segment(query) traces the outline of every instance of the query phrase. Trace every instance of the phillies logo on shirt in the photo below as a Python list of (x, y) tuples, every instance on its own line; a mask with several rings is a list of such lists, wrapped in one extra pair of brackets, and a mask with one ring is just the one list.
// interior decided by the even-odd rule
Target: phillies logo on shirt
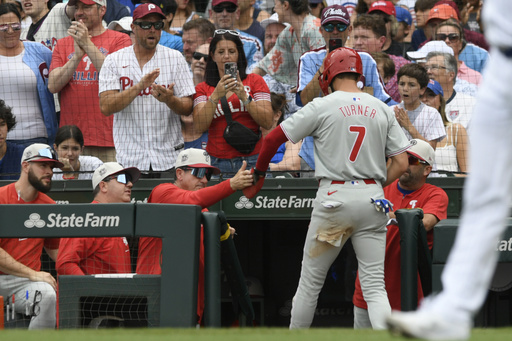
[(42, 62), (38, 67), (40, 74), (42, 78), (46, 85), (47, 81), (49, 75), (49, 71), (46, 62)]
[(449, 112), (449, 116), (451, 120), (454, 120), (458, 118), (459, 116), (459, 110), (453, 110)]
[[(134, 82), (133, 80), (128, 77), (122, 76), (121, 78), (120, 76), (121, 90), (122, 91), (123, 91), (133, 86)], [(151, 94), (151, 86), (140, 92), (138, 96), (147, 96)], [(171, 86), (169, 85), (159, 84), (167, 88), (168, 88)]]
[(418, 201), (419, 200), (412, 200), (408, 203), (411, 205), (411, 208), (415, 208)]

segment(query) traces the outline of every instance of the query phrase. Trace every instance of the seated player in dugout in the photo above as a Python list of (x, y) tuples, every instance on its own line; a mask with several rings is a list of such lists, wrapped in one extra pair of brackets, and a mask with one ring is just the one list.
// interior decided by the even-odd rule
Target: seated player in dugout
[[(59, 275), (84, 275), (118, 273), (131, 273), (131, 262), (128, 242), (125, 237), (94, 237), (90, 238), (61, 238), (59, 252), (57, 258), (56, 269)], [(124, 168), (116, 162), (107, 162), (96, 169), (92, 178), (92, 184), (94, 197), (93, 204), (121, 203), (130, 203), (132, 186), (139, 180), (141, 173), (136, 167)]]
[[(219, 175), (221, 170), (211, 165), (210, 156), (205, 150), (192, 148), (179, 152), (176, 163), (176, 179), (174, 183), (161, 184), (154, 188), (149, 197), (148, 203), (184, 204), (202, 206), (203, 212), (208, 211), (207, 207), (211, 206), (239, 190), (251, 186), (253, 178), (249, 170), (246, 170), (247, 163), (245, 161), (234, 177), (221, 182), (213, 186), (206, 187), (212, 175)], [(163, 265), (161, 257), (162, 251), (162, 242), (160, 238), (150, 237), (141, 237), (139, 243), (136, 274), (161, 274)], [(197, 309), (198, 323), (201, 323), (204, 310), (204, 258), (203, 229), (201, 229), (199, 264), (198, 305)]]

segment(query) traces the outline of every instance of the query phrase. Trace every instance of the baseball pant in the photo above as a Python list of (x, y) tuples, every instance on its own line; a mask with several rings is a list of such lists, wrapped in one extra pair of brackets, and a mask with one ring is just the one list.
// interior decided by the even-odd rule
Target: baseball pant
[(0, 275), (0, 295), (4, 297), (4, 302), (7, 302), (6, 298), (15, 295), (15, 312), (25, 315), (27, 302), (26, 297), (26, 293), (28, 290), (29, 296), (28, 302), (31, 312), (34, 302), (35, 290), (41, 292), (41, 301), (37, 304), (39, 307), (39, 313), (37, 316), (33, 316), (29, 325), (29, 329), (56, 328), (56, 292), (51, 286), (51, 285), (45, 282), (33, 282), (26, 278), (9, 275)]
[(498, 255), (497, 244), (505, 228), (511, 202), (512, 176), (512, 100), (509, 89), (509, 83), (512, 78), (512, 58), (507, 58), (495, 49), (491, 51), (492, 58), (484, 72), (483, 82), (477, 100), (471, 124), (470, 172), (465, 184), (463, 202), (463, 210), (455, 242), (442, 275), (443, 291), (428, 303), (428, 308), (444, 316), (470, 324), (473, 317), (484, 302), (495, 268)]
[(383, 198), (382, 186), (375, 184), (366, 184), (362, 181), (353, 182), (348, 181), (343, 184), (333, 184), (329, 181), (322, 180), (314, 204), (311, 220), (305, 242), (300, 280), (297, 291), (292, 302), (291, 320), (290, 328), (308, 328), (312, 323), (316, 308), (319, 294), (323, 286), (328, 270), (338, 255), (346, 241), (351, 238), (358, 262), (360, 280), (364, 298), (367, 303), (370, 320), (374, 329), (386, 329), (385, 318), (391, 311), (385, 288), (384, 277), (384, 267), (387, 215), (382, 212), (376, 211), (375, 206), (370, 202), (371, 198)]

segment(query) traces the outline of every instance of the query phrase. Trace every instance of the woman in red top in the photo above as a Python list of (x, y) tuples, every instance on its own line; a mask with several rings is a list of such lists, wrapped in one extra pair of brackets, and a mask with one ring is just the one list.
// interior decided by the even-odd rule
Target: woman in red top
[[(227, 123), (220, 101), (225, 95), (231, 112), (233, 121), (237, 121), (258, 134), (260, 126), (267, 129), (271, 128), (273, 115), (268, 87), (262, 77), (258, 75), (245, 73), (247, 62), (243, 49), (243, 45), (238, 32), (230, 30), (216, 30), (210, 45), (205, 75), (206, 81), (197, 85), (194, 100), (193, 116), (195, 130), (203, 132), (208, 130), (209, 136), (206, 150), (212, 156), (212, 165), (220, 169), (224, 175), (228, 173), (235, 174), (241, 166), (243, 161), (247, 160), (247, 169), (255, 165), (261, 145), (261, 137), (253, 151), (247, 154), (243, 154), (227, 143), (223, 136)], [(224, 73), (224, 64), (228, 62), (236, 62), (238, 71), (236, 79)]]

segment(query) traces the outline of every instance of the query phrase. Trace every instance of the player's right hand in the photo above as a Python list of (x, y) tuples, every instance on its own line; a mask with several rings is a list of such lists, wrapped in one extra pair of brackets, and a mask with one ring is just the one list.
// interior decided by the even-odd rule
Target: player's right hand
[(36, 282), (45, 282), (51, 285), (56, 292), (57, 290), (57, 283), (55, 279), (50, 273), (42, 271), (38, 271), (40, 272), (34, 272), (29, 278), (31, 281)]
[(263, 186), (265, 177), (265, 173), (260, 171), (255, 171), (255, 168), (251, 168), (251, 176), (253, 184), (253, 185), (243, 189), (243, 193), (245, 197), (249, 198), (249, 199), (254, 197), (261, 189)]

